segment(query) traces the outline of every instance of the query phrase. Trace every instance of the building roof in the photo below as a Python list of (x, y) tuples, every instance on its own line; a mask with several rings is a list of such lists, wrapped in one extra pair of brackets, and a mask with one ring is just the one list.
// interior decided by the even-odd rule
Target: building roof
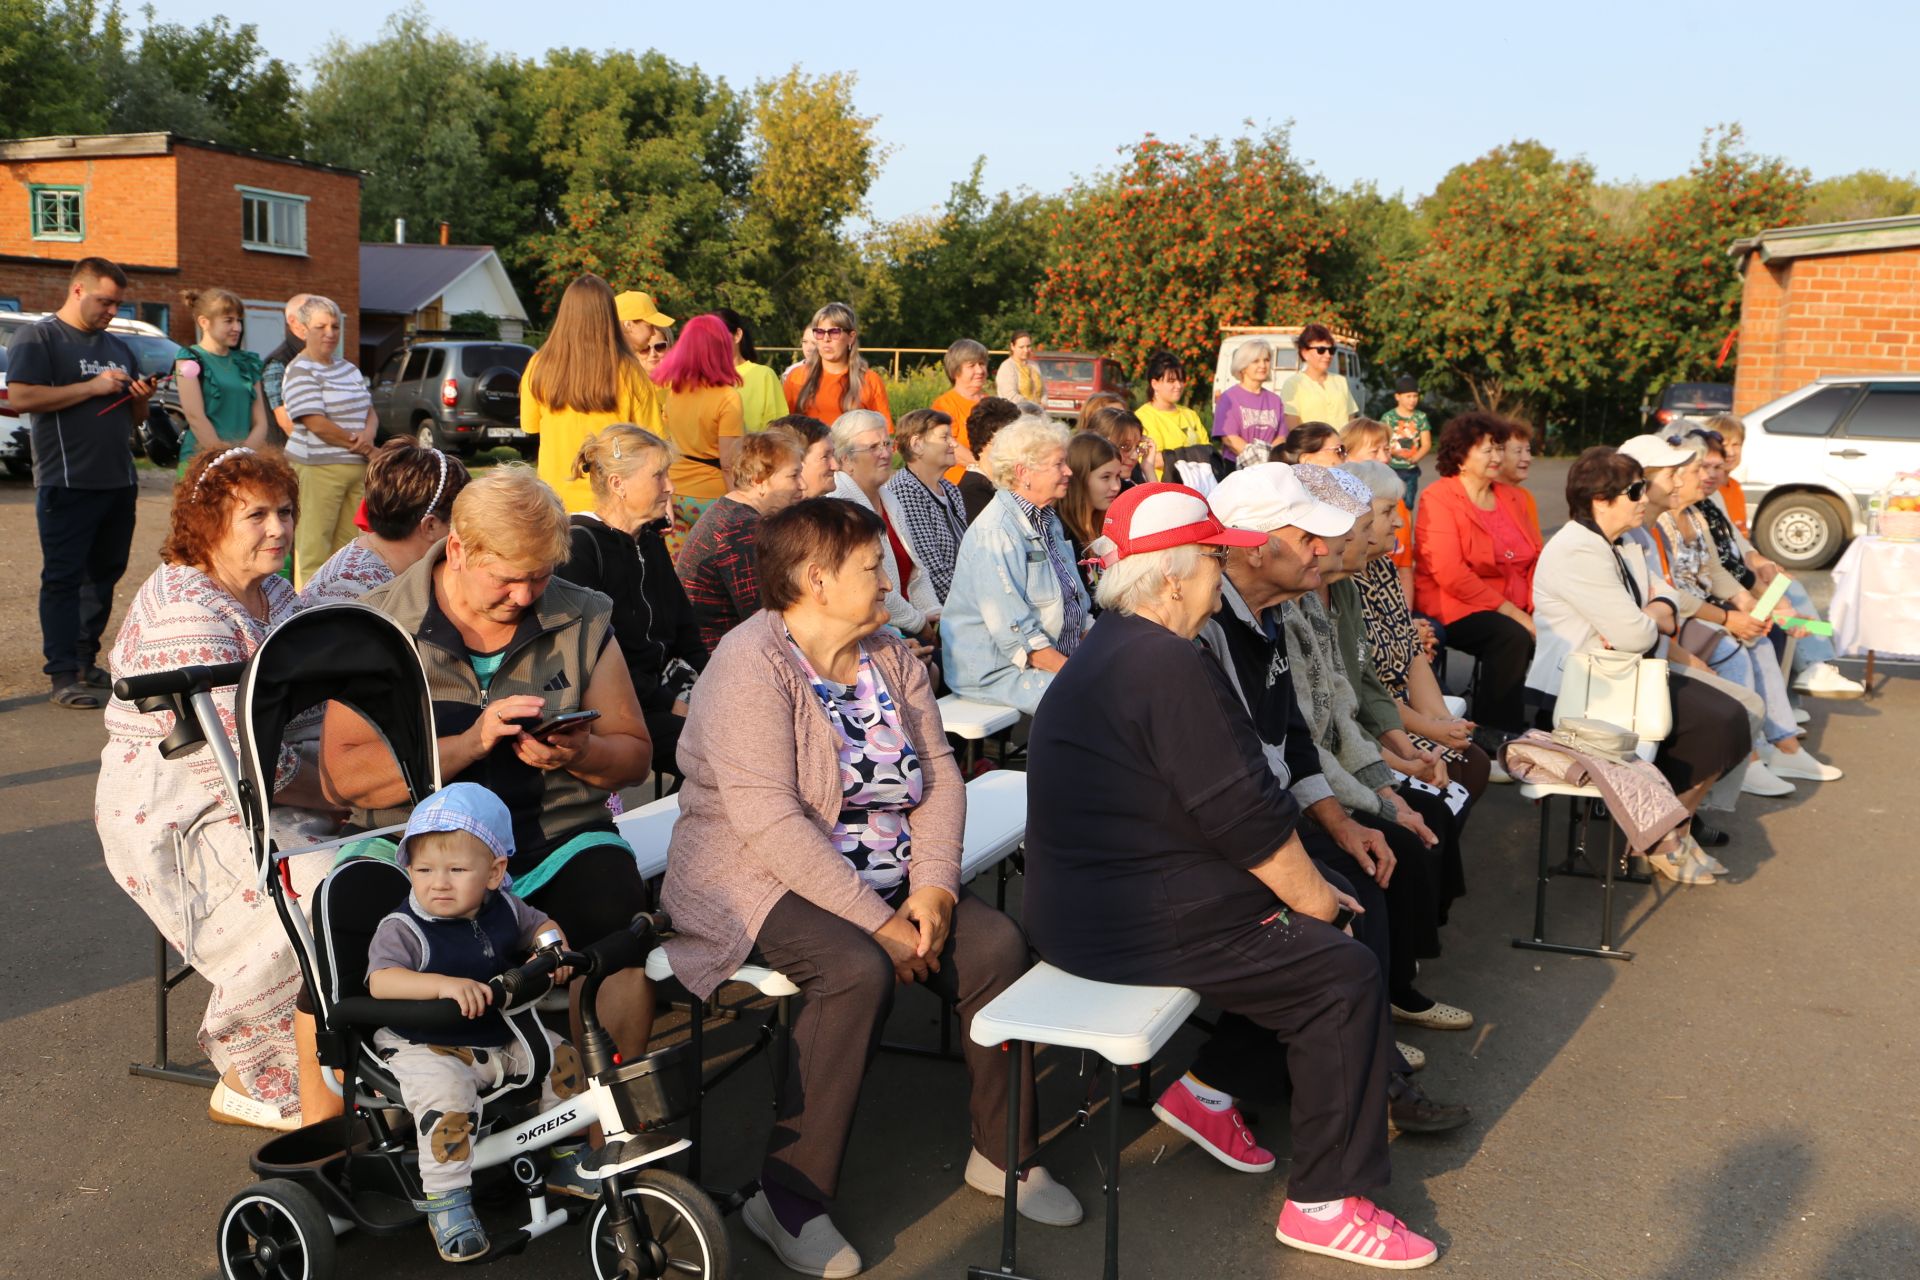
[(79, 135), (57, 135), (0, 141), (0, 162), (163, 155), (171, 154), (178, 145), (244, 156), (264, 161), (362, 178), (362, 171), (266, 153), (253, 149), (186, 137), (168, 132)]
[(524, 320), (528, 318), (493, 247), (481, 245), (449, 245), (372, 242), (360, 245), (360, 309), (362, 313), (410, 315), (423, 310), (473, 272), (484, 272), (505, 305), (500, 316)]
[(1763, 263), (1772, 263), (1806, 256), (1887, 251), (1920, 247), (1920, 214), (1772, 229), (1734, 242), (1729, 249), (1731, 255), (1743, 261), (1750, 254), (1758, 253)]

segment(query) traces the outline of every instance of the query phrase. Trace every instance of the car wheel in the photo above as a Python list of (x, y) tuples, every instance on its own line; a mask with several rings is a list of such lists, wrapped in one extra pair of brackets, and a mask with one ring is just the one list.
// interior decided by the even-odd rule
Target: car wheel
[(1850, 521), (1837, 502), (1823, 495), (1799, 492), (1767, 503), (1754, 526), (1755, 544), (1761, 552), (1788, 571), (1800, 571), (1824, 568), (1838, 557), (1851, 531)]

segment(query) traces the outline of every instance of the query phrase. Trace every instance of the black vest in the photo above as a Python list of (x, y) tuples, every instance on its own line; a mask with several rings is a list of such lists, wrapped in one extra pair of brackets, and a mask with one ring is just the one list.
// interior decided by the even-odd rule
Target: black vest
[[(520, 931), (515, 914), (503, 893), (491, 892), (475, 918), (438, 918), (423, 913), (410, 892), (403, 908), (393, 914), (401, 916), (418, 929), (425, 949), (418, 971), (485, 982), (514, 966)], [(453, 1031), (421, 1029), (395, 1025), (391, 1030), (415, 1043), (457, 1046), (499, 1046), (514, 1038), (497, 1008), (490, 1008), (482, 1016)]]

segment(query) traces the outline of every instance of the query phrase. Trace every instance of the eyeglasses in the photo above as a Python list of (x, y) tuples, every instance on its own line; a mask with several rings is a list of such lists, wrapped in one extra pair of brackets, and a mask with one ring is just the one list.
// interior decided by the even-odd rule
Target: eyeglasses
[(1648, 483), (1642, 479), (1629, 483), (1622, 492), (1628, 500), (1638, 502), (1644, 497)]
[(1327, 345), (1316, 345), (1305, 348), (1306, 351), (1314, 354), (1325, 355), (1330, 355), (1334, 352), (1334, 347)]
[(1229, 554), (1228, 550), (1222, 546), (1213, 548), (1203, 548), (1201, 554), (1206, 558), (1214, 560), (1223, 564), (1227, 561)]
[(823, 340), (850, 335), (853, 330), (836, 326), (828, 327), (815, 327), (811, 329), (812, 336), (817, 340)]
[(887, 441), (883, 440), (868, 446), (858, 447), (853, 452), (870, 454), (879, 457), (886, 457), (891, 452), (891, 446)]
[(1338, 457), (1343, 460), (1347, 459), (1349, 455), (1348, 450), (1343, 444), (1333, 446)]

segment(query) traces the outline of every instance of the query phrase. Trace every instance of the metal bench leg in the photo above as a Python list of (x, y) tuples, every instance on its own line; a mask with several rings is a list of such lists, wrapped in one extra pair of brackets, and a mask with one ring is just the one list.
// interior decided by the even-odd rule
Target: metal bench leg
[[(1120, 1066), (1110, 1063), (1107, 1106), (1108, 1116), (1106, 1139), (1106, 1202), (1105, 1247), (1103, 1273), (1104, 1280), (1119, 1280), (1119, 1170), (1121, 1143), (1121, 1118), (1123, 1089)], [(1142, 1084), (1146, 1079), (1146, 1073), (1143, 1067)]]
[(694, 1085), (693, 1107), (689, 1120), (688, 1136), (691, 1146), (688, 1155), (687, 1177), (699, 1186), (701, 1178), (703, 1112), (706, 1093), (705, 1064), (703, 1048), (706, 1002), (694, 996), (690, 1004), (689, 1050), (693, 1059)]
[(169, 947), (164, 937), (156, 928), (153, 933), (154, 975), (154, 1049), (151, 1063), (133, 1063), (128, 1067), (131, 1075), (194, 1086), (211, 1087), (219, 1077), (209, 1070), (175, 1067), (170, 1060), (168, 1019), (170, 994), (181, 983), (196, 972), (193, 966), (184, 962), (177, 972), (168, 972)]
[[(1612, 897), (1615, 858), (1613, 827), (1609, 824), (1606, 864), (1601, 874), (1603, 885), (1603, 905), (1606, 915), (1602, 930), (1601, 946), (1595, 947), (1546, 941), (1545, 934), (1546, 887), (1551, 874), (1551, 795), (1540, 800), (1542, 810), (1534, 930), (1532, 938), (1512, 938), (1513, 947), (1562, 954), (1631, 961), (1634, 953), (1612, 949)], [(1584, 853), (1590, 837), (1590, 808), (1585, 797), (1569, 797), (1571, 808), (1568, 816), (1566, 865), (1571, 870), (1577, 856)]]

